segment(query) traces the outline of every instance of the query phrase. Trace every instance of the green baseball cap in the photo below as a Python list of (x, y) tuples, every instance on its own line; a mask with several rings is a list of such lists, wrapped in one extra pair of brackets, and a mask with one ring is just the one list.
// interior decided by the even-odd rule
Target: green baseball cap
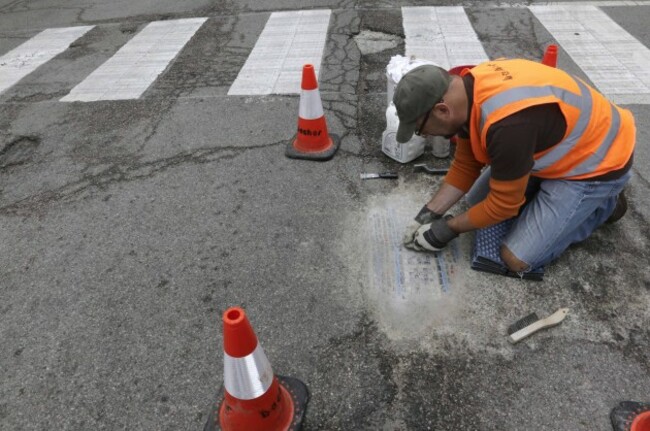
[(448, 88), (452, 78), (446, 70), (440, 67), (432, 65), (422, 65), (410, 71), (402, 77), (395, 89), (393, 100), (400, 123), (396, 135), (396, 140), (401, 143), (409, 141), (412, 137), (416, 128), (416, 120), (423, 115), (442, 99)]

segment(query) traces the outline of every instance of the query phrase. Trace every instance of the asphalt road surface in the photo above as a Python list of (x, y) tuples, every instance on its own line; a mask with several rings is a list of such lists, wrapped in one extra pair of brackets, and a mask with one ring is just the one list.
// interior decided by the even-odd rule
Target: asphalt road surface
[[(276, 373), (300, 378), (311, 393), (303, 430), (611, 430), (609, 411), (622, 400), (650, 401), (650, 166), (650, 86), (645, 69), (650, 68), (650, 2), (591, 2), (523, 5), (508, 2), (340, 1), (50, 1), (0, 1), (0, 430), (201, 430), (223, 381), (222, 312), (233, 305), (243, 306)], [(518, 57), (539, 60), (552, 42), (560, 46), (558, 66), (587, 80), (634, 113), (639, 130), (633, 178), (627, 188), (631, 209), (619, 223), (602, 228), (546, 268), (542, 283), (477, 272), (469, 268), (474, 235), (463, 235), (439, 256), (414, 254), (398, 246), (402, 229), (438, 186), (441, 178), (414, 171), (413, 164), (425, 161), (444, 168), (450, 160), (433, 158), (429, 149), (419, 159), (403, 165), (381, 152), (387, 89), (386, 66), (391, 58), (425, 46), (444, 46), (451, 63), (464, 48), (487, 58)], [(300, 65), (305, 58), (317, 66), (321, 99), (330, 132), (341, 136), (340, 148), (330, 162), (286, 159), (284, 149), (297, 131)], [(549, 314), (562, 307), (571, 309), (565, 322), (513, 346), (506, 340), (506, 327), (528, 313)], [(397, 171), (399, 179), (360, 180), (360, 172)], [(424, 32), (415, 31), (411, 17), (431, 17)]]

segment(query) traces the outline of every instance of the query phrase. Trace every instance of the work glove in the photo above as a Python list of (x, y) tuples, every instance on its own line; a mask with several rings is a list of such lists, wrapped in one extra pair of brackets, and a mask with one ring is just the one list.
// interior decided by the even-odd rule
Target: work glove
[(414, 221), (407, 226), (403, 239), (404, 245), (408, 248), (413, 248), (413, 242), (415, 234), (420, 227), (425, 224), (428, 224), (434, 221), (434, 220), (442, 218), (442, 215), (432, 211), (425, 205), (416, 216), (414, 219)]
[(412, 248), (417, 251), (433, 251), (433, 252), (442, 250), (450, 241), (459, 235), (448, 226), (447, 221), (453, 217), (449, 215), (444, 218), (438, 219), (429, 224), (422, 225), (415, 233)]

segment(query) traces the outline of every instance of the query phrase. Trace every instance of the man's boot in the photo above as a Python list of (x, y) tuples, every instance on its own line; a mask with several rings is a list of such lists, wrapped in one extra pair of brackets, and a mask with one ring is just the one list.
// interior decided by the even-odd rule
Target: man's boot
[(617, 201), (615, 208), (613, 212), (606, 221), (605, 223), (609, 224), (614, 223), (624, 216), (628, 208), (628, 203), (624, 191), (621, 191), (618, 196)]

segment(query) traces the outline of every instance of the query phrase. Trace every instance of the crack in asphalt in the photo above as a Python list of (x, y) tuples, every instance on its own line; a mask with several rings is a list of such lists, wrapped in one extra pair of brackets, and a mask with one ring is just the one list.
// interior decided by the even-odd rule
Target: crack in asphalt
[(230, 147), (206, 148), (179, 154), (159, 160), (128, 166), (114, 164), (100, 173), (86, 176), (58, 188), (33, 195), (1, 207), (0, 214), (5, 215), (23, 216), (30, 215), (45, 205), (57, 202), (70, 202), (87, 190), (92, 189), (104, 190), (112, 184), (150, 178), (168, 169), (187, 164), (204, 164), (230, 160), (247, 151), (263, 148), (270, 148), (281, 145), (286, 144), (286, 140), (265, 145), (242, 147)]
[(26, 0), (17, 0), (15, 1), (10, 3), (2, 7), (0, 7), (0, 12), (4, 12), (8, 11), (12, 12), (14, 7), (15, 7), (22, 3), (26, 2)]

